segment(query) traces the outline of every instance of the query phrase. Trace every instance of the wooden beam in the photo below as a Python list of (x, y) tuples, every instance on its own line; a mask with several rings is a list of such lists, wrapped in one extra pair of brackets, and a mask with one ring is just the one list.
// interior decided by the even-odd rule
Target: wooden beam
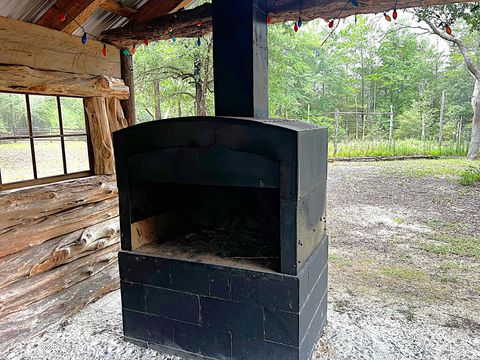
[(76, 16), (74, 20), (69, 23), (62, 31), (71, 34), (76, 31), (79, 27), (85, 23), (88, 18), (92, 15), (94, 11), (98, 9), (100, 6), (105, 0), (93, 0), (95, 1), (88, 0), (90, 3)]
[(121, 52), (120, 55), (121, 66), (122, 78), (129, 89), (130, 95), (128, 99), (122, 101), (121, 104), (124, 113), (127, 120), (128, 126), (133, 126), (136, 122), (135, 94), (134, 87), (133, 62), (133, 57), (130, 55), (126, 55)]
[[(106, 31), (102, 35), (102, 40), (113, 44), (117, 46), (130, 46), (140, 43), (146, 38), (150, 40), (162, 40), (169, 39), (173, 36), (178, 37), (197, 37), (211, 32), (212, 28), (212, 7), (210, 3), (206, 3), (193, 9), (180, 12), (160, 17), (143, 24), (138, 24), (130, 23), (123, 27)], [(197, 24), (201, 20), (202, 26), (198, 28)]]
[[(69, 0), (57, 0), (36, 22), (36, 24), (56, 30), (63, 31), (68, 28), (69, 30), (76, 26), (77, 29), (79, 27), (75, 24), (75, 20), (81, 24), (86, 20), (85, 14), (92, 11), (91, 8), (96, 6), (97, 9), (101, 0), (77, 0), (73, 1)], [(64, 12), (67, 14), (66, 19), (62, 22), (59, 16)]]
[(8, 350), (31, 337), (44, 331), (53, 325), (58, 323), (70, 317), (90, 303), (119, 287), (118, 274), (118, 266), (115, 261), (101, 271), (86, 279), (68, 288), (53, 294), (37, 302), (33, 305), (11, 314), (0, 318), (0, 357), (6, 356)]
[(16, 190), (4, 191), (0, 197), (0, 209), (2, 216), (0, 216), (0, 262), (2, 257), (10, 255), (41, 244), (56, 237), (73, 232), (118, 216), (118, 205), (117, 192), (114, 177), (93, 176), (87, 178), (65, 181), (57, 183)]
[(115, 0), (106, 0), (99, 6), (103, 9), (110, 12), (120, 16), (128, 18), (130, 17), (137, 12), (137, 10), (124, 5), (121, 3)]
[(103, 44), (92, 39), (88, 40), (87, 44), (83, 45), (79, 37), (21, 21), (0, 17), (0, 64), (11, 65), (21, 65), (40, 70), (50, 70), (80, 74), (99, 75), (121, 78), (119, 50), (112, 46), (107, 46), (107, 56), (103, 56), (102, 52)]
[(119, 241), (119, 222), (117, 217), (112, 219), (90, 226), (85, 229), (79, 230), (50, 240), (40, 245), (0, 259), (0, 272), (2, 276), (0, 279), (0, 294), (3, 288), (22, 279), (38, 275), (48, 271), (61, 265), (66, 264), (118, 243)]
[(32, 69), (26, 66), (0, 65), (0, 91), (27, 93), (50, 95), (61, 95), (87, 97), (99, 96), (108, 97), (116, 97), (120, 99), (129, 99), (129, 89), (122, 79), (112, 78), (107, 76), (93, 75), (78, 75), (67, 72), (63, 72), (46, 70), (38, 70)]
[[(120, 46), (131, 46), (136, 43), (140, 43), (142, 39), (147, 38), (153, 40), (169, 40), (173, 35), (178, 38), (183, 37), (195, 37), (212, 32), (212, 20), (211, 7), (208, 3), (195, 8), (174, 14), (152, 18), (148, 23), (132, 22), (121, 28), (107, 31), (102, 34), (105, 41)], [(306, 0), (302, 7), (301, 14), (303, 20), (310, 20), (318, 18), (330, 19), (335, 18), (344, 18), (356, 14), (363, 14), (383, 12), (392, 9), (394, 1), (388, 0), (371, 1), (360, 7), (355, 7), (350, 3), (345, 6), (345, 1)], [(298, 0), (269, 0), (267, 8), (273, 23), (298, 20), (299, 10)], [(469, 2), (469, 0), (399, 0), (397, 5), (398, 9), (464, 2)], [(200, 18), (203, 24), (201, 29), (195, 26)], [(173, 34), (168, 32), (168, 28), (172, 26), (174, 30)], [(197, 8), (204, 8), (204, 13), (198, 13)]]
[(180, 0), (164, 0), (160, 1), (156, 0), (148, 0), (138, 11), (136, 14), (131, 17), (131, 24), (140, 24), (145, 23), (153, 19), (169, 14), (173, 10), (181, 3), (184, 1)]

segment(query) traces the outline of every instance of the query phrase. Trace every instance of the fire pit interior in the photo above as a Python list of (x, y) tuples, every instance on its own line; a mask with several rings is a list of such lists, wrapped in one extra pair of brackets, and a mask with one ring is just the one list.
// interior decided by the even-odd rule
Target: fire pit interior
[(280, 271), (280, 223), (279, 188), (269, 188), (196, 185), (150, 182), (137, 182), (131, 185), (130, 194), (132, 201), (132, 248), (140, 253), (156, 254), (172, 258), (263, 270)]

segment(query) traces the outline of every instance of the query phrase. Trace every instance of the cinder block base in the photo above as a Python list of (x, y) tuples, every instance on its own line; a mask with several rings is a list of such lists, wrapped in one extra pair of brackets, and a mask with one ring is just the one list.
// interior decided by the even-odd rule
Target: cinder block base
[(298, 276), (256, 271), (176, 260), (124, 251), (119, 252), (124, 332), (126, 339), (142, 346), (154, 349), (166, 354), (176, 355), (186, 359), (309, 360), (316, 342), (322, 333), (326, 318), (327, 300), (327, 272), (328, 240), (326, 236), (303, 268)]

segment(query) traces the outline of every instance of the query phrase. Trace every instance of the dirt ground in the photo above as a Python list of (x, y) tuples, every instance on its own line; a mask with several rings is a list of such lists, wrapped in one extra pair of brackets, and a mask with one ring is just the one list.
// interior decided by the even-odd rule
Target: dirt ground
[[(313, 359), (480, 359), (480, 185), (465, 187), (459, 185), (455, 174), (468, 164), (461, 160), (417, 160), (413, 161), (370, 163), (333, 163), (329, 168), (328, 221), (331, 242), (329, 262), (329, 310), (326, 330), (316, 349)], [(18, 346), (6, 359), (174, 359), (126, 343), (122, 340), (120, 298), (117, 291), (96, 302), (68, 321), (27, 343)]]

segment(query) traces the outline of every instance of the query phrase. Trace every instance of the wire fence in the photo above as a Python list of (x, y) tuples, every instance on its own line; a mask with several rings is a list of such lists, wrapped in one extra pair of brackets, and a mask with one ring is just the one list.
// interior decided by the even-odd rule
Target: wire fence
[(462, 119), (458, 119), (454, 124), (450, 123), (446, 127), (443, 121), (437, 124), (427, 123), (426, 116), (422, 116), (414, 125), (409, 126), (401, 125), (400, 127), (392, 106), (389, 112), (336, 111), (317, 115), (309, 115), (309, 121), (329, 127), (330, 136), (329, 152), (331, 157), (395, 156), (423, 155), (440, 156), (462, 156), (467, 153), (469, 141), (469, 132), (464, 127)]

